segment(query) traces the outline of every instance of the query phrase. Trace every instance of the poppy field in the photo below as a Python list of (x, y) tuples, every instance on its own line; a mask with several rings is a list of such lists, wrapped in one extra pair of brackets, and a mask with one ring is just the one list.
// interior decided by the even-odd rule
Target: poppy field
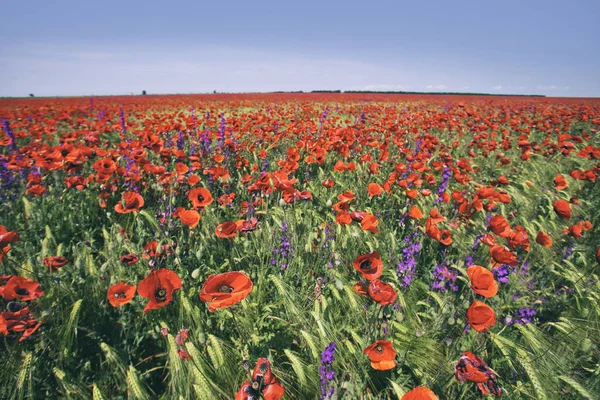
[(600, 99), (355, 94), (307, 94), (197, 95), (0, 100), (0, 363), (0, 398), (10, 399), (379, 399), (597, 399), (600, 395), (600, 157)]

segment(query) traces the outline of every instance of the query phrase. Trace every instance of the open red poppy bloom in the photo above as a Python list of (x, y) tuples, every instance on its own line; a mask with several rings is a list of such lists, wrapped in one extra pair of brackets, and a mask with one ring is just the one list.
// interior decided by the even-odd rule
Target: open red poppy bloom
[(245, 381), (233, 400), (258, 400), (262, 393), (263, 400), (276, 400), (281, 399), (286, 392), (276, 376), (272, 373), (270, 363), (267, 358), (259, 358), (252, 374), (252, 381)]
[(422, 219), (424, 216), (420, 209), (415, 205), (413, 205), (410, 210), (408, 214), (411, 218), (416, 219)]
[(439, 399), (432, 390), (421, 386), (422, 387), (417, 387), (408, 392), (404, 394), (401, 400), (439, 400)]
[(135, 212), (139, 212), (144, 205), (144, 200), (142, 196), (137, 193), (133, 192), (124, 193), (121, 201), (115, 205), (114, 209), (117, 213), (121, 214), (125, 214)]
[(247, 297), (253, 288), (253, 283), (245, 273), (236, 271), (220, 274), (210, 275), (205, 282), (200, 293), (200, 300), (203, 302), (208, 302), (209, 311), (213, 312), (217, 309), (230, 307), (240, 302)]
[(174, 216), (179, 218), (183, 224), (191, 228), (195, 228), (198, 224), (200, 220), (200, 215), (197, 211), (193, 210), (187, 210), (182, 208), (178, 208)]
[(483, 395), (492, 394), (496, 396), (502, 396), (502, 391), (498, 386), (496, 382), (497, 378), (496, 374), (489, 368), (483, 359), (466, 350), (455, 365), (455, 377), (460, 382), (470, 381), (476, 383), (478, 387)]
[(392, 304), (396, 301), (397, 293), (392, 286), (386, 283), (379, 280), (372, 280), (368, 285), (367, 291), (372, 300), (383, 306)]
[(552, 246), (553, 242), (551, 237), (547, 234), (544, 232), (539, 232), (536, 238), (536, 242), (542, 246), (544, 247), (548, 247)]
[(126, 304), (133, 300), (136, 290), (136, 285), (130, 285), (124, 282), (118, 282), (118, 283), (109, 287), (107, 294), (107, 299), (112, 306), (116, 308)]
[(568, 185), (566, 179), (561, 174), (557, 174), (554, 180), (554, 182), (556, 189), (560, 190), (564, 190)]
[(500, 215), (495, 215), (490, 221), (490, 230), (497, 235), (501, 237), (508, 237), (510, 233), (511, 229), (509, 223), (504, 217)]
[(0, 315), (0, 333), (7, 335), (11, 332), (17, 333), (22, 332), (19, 342), (24, 341), (36, 331), (38, 330), (41, 325), (30, 313), (29, 307), (25, 307), (15, 312), (2, 312)]
[(441, 243), (447, 246), (448, 246), (453, 243), (452, 234), (449, 230), (440, 230), (439, 233), (439, 237), (437, 240)]
[(8, 253), (11, 248), (9, 244), (17, 242), (20, 238), (18, 233), (13, 231), (7, 231), (4, 226), (0, 225), (0, 263), (2, 260), (4, 255)]
[(40, 283), (20, 276), (12, 276), (4, 286), (2, 293), (3, 298), (8, 301), (12, 300), (29, 301), (41, 297), (45, 292), (39, 289)]
[(474, 291), (476, 293), (488, 298), (492, 297), (496, 295), (498, 290), (498, 285), (494, 278), (494, 274), (487, 269), (477, 265), (471, 265), (467, 270), (467, 274), (471, 282), (471, 287)]
[(198, 208), (205, 208), (213, 202), (213, 198), (211, 193), (207, 189), (203, 188), (196, 188), (191, 190), (188, 194), (188, 198), (192, 203), (193, 207)]
[(375, 183), (369, 183), (367, 187), (367, 190), (370, 198), (377, 196), (378, 196), (383, 193), (383, 189), (379, 184)]
[(571, 218), (572, 212), (570, 205), (570, 203), (565, 200), (560, 199), (554, 202), (553, 205), (554, 210), (559, 217), (564, 220), (568, 220)]
[(19, 237), (20, 238), (18, 233), (14, 231), (7, 231), (5, 227), (1, 225), (0, 226), (0, 251), (1, 251), (10, 244), (19, 241)]
[(495, 313), (492, 308), (481, 302), (476, 299), (472, 304), (467, 311), (467, 318), (470, 325), (475, 331), (480, 332), (484, 332), (488, 331), (488, 328), (494, 325), (496, 321)]
[(149, 300), (144, 310), (145, 313), (153, 309), (157, 309), (167, 305), (171, 302), (173, 296), (173, 292), (180, 289), (182, 286), (182, 282), (179, 276), (174, 271), (166, 269), (158, 269), (160, 270), (153, 271), (139, 283), (138, 288), (139, 295)]
[(518, 265), (518, 260), (516, 255), (512, 252), (505, 249), (504, 246), (493, 246), (490, 250), (490, 254), (495, 262), (501, 264), (507, 264), (511, 266), (515, 266)]
[(374, 215), (367, 213), (365, 213), (367, 214), (363, 217), (361, 221), (360, 220), (362, 230), (371, 231), (369, 232), (376, 233), (380, 231), (377, 229), (378, 223), (378, 218)]
[(383, 263), (379, 254), (376, 250), (374, 252), (358, 256), (353, 263), (354, 268), (366, 279), (370, 281), (374, 280), (380, 277), (382, 273), (383, 269)]
[(230, 238), (235, 237), (239, 234), (237, 233), (241, 228), (242, 223), (235, 221), (229, 221), (218, 225), (215, 229), (215, 233), (218, 238)]
[(396, 357), (396, 352), (391, 342), (384, 340), (378, 340), (363, 350), (363, 353), (368, 355), (371, 362), (372, 367), (377, 370), (388, 370), (393, 369), (396, 365), (395, 359)]
[(59, 256), (52, 256), (48, 257), (43, 258), (43, 265), (45, 265), (51, 273), (56, 271), (63, 266), (68, 263), (68, 261), (65, 257)]

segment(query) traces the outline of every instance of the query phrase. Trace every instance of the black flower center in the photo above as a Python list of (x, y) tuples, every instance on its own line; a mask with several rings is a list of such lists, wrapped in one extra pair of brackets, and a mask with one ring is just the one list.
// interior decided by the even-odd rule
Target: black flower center
[(371, 269), (372, 265), (372, 264), (371, 260), (363, 260), (360, 265), (360, 269), (365, 271)]
[(260, 369), (261, 373), (265, 374), (268, 370), (268, 368), (269, 368), (267, 363), (261, 363), (259, 366), (259, 371)]
[(260, 385), (259, 382), (253, 382), (252, 387), (254, 390), (258, 390)]
[(230, 293), (234, 290), (233, 287), (226, 285), (222, 285), (218, 290), (219, 292), (224, 293)]
[(116, 292), (115, 294), (115, 298), (120, 298), (122, 299), (126, 298), (126, 294), (123, 292)]
[(30, 293), (28, 289), (24, 288), (19, 288), (15, 290), (15, 292), (16, 294), (24, 296), (24, 295), (28, 295)]
[(155, 292), (155, 299), (159, 302), (165, 302), (167, 299), (167, 291), (166, 289), (162, 287), (158, 287)]
[(375, 348), (375, 351), (378, 353), (383, 353), (383, 347), (381, 345), (377, 345)]

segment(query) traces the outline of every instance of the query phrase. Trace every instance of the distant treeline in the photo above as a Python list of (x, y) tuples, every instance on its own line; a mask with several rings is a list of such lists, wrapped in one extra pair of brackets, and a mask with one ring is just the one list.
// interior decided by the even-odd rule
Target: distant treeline
[[(363, 91), (349, 90), (345, 91), (339, 90), (313, 90), (309, 93), (332, 93), (365, 94), (399, 94), (422, 95), (446, 95), (469, 96), (507, 96), (530, 97), (546, 97), (545, 95), (537, 94), (502, 94), (482, 93), (460, 92), (429, 92), (407, 91)], [(302, 91), (275, 91), (271, 93), (305, 93)]]

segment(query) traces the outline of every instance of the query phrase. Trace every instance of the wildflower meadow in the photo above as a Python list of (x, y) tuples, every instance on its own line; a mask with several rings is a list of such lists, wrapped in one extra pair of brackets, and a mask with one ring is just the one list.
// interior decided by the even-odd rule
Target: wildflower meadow
[(0, 364), (0, 399), (233, 399), (237, 400), (332, 399), (592, 399), (600, 398), (600, 139), (600, 100), (563, 98), (307, 93), (141, 96), (74, 98), (0, 99)]

